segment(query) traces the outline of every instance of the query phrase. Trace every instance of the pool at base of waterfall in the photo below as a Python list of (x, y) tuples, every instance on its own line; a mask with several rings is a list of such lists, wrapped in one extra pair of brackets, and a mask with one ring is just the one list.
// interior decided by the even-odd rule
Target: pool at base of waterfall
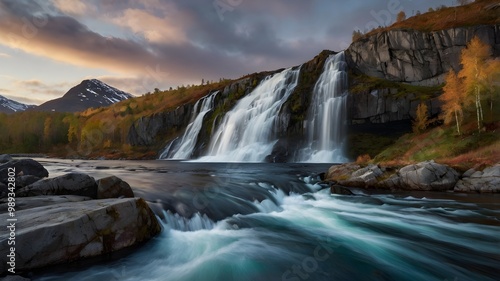
[(447, 193), (373, 192), (354, 190), (355, 196), (332, 195), (326, 185), (320, 185), (317, 174), (326, 171), (330, 164), (284, 164), (196, 163), (173, 161), (98, 161), (47, 159), (39, 159), (53, 177), (71, 171), (87, 173), (97, 178), (113, 174), (130, 183), (136, 195), (145, 198), (162, 222), (163, 230), (159, 236), (128, 254), (115, 259), (91, 263), (84, 266), (62, 266), (34, 273), (33, 280), (89, 280), (369, 280), (498, 280), (500, 257), (500, 197), (496, 195), (468, 195)]

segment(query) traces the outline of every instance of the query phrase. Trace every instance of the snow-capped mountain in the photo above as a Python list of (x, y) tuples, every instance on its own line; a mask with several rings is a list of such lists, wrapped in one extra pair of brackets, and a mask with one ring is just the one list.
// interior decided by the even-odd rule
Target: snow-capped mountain
[(63, 97), (49, 101), (37, 107), (35, 110), (40, 111), (74, 112), (84, 111), (89, 108), (96, 108), (110, 105), (133, 97), (133, 96), (127, 93), (106, 84), (96, 79), (82, 81), (80, 84), (70, 89)]
[(28, 105), (12, 100), (0, 95), (0, 113), (12, 113), (24, 111), (30, 108), (36, 107), (33, 105)]

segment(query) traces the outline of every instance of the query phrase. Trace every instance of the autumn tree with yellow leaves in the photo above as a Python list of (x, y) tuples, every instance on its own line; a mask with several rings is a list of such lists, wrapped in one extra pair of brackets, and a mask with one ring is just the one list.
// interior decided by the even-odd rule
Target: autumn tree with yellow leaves
[(446, 84), (444, 87), (444, 92), (440, 99), (443, 103), (442, 107), (445, 124), (449, 124), (454, 121), (456, 125), (458, 134), (461, 134), (460, 125), (464, 116), (464, 111), (469, 110), (470, 106), (474, 103), (478, 130), (481, 131), (484, 120), (484, 115), (482, 103), (487, 100), (492, 121), (493, 119), (493, 105), (495, 100), (497, 100), (499, 95), (500, 61), (492, 58), (490, 47), (475, 36), (468, 44), (466, 48), (462, 50), (461, 57), (461, 62), (462, 68), (458, 74), (451, 69), (446, 78)]
[(463, 84), (461, 79), (457, 76), (456, 71), (450, 70), (446, 78), (446, 84), (444, 87), (444, 93), (440, 97), (440, 99), (443, 103), (442, 109), (443, 113), (443, 117), (445, 124), (449, 124), (455, 121), (457, 129), (458, 134), (461, 134), (460, 126), (463, 116), (463, 110), (465, 98), (465, 92), (463, 89)]
[(484, 118), (483, 109), (481, 102), (482, 98), (481, 94), (482, 90), (489, 87), (487, 82), (489, 74), (487, 65), (491, 57), (490, 47), (483, 42), (476, 36), (468, 44), (466, 48), (462, 50), (461, 57), (462, 70), (460, 71), (458, 75), (463, 81), (464, 90), (466, 95), (466, 104), (471, 101), (475, 104), (478, 130), (481, 131)]

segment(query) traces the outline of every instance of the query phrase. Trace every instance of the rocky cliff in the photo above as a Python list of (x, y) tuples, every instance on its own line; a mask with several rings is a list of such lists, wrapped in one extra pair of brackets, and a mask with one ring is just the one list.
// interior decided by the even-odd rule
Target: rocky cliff
[(134, 146), (149, 146), (153, 145), (159, 141), (158, 137), (176, 133), (183, 130), (189, 122), (191, 114), (193, 108), (193, 104), (185, 104), (171, 111), (164, 112), (142, 117), (135, 122), (130, 128), (127, 139), (128, 143)]
[[(171, 110), (142, 117), (133, 123), (129, 130), (127, 141), (133, 146), (142, 146), (155, 147), (164, 145), (172, 141), (182, 133), (191, 120), (195, 102), (183, 105)], [(212, 130), (220, 119), (218, 116), (222, 116), (233, 107), (237, 100), (247, 94), (265, 77), (268, 72), (263, 72), (240, 79), (221, 89), (213, 89), (207, 92), (207, 95), (216, 91), (221, 92), (215, 97), (215, 102), (214, 110), (206, 115), (203, 128), (201, 135), (198, 139), (196, 154), (209, 140)]]
[[(350, 129), (348, 138), (351, 146), (361, 146), (352, 140), (370, 137), (386, 137), (389, 132), (392, 140), (411, 130), (411, 121), (415, 116), (416, 107), (422, 102), (427, 104), (431, 117), (437, 117), (440, 112), (439, 96), (444, 76), (449, 69), (460, 69), (460, 52), (472, 37), (478, 36), (492, 47), (495, 56), (500, 56), (500, 25), (495, 25), (457, 28), (440, 31), (427, 32), (405, 29), (386, 31), (354, 42), (345, 52), (350, 71), (350, 94), (347, 102), (348, 114), (346, 122)], [(307, 140), (304, 124), (314, 87), (323, 70), (325, 62), (334, 52), (325, 50), (310, 61), (302, 65), (297, 87), (279, 111), (279, 130), (276, 134), (279, 138), (268, 161), (293, 161), (293, 155)], [(145, 146), (158, 149), (176, 141), (192, 119), (194, 103), (189, 103), (171, 110), (140, 118), (131, 126), (128, 136), (129, 143), (134, 146)], [(204, 116), (202, 128), (198, 136), (192, 158), (203, 155), (216, 127), (221, 121), (223, 116), (235, 105), (237, 101), (252, 91), (266, 76), (277, 72), (261, 72), (244, 77), (220, 89), (211, 89), (207, 94), (218, 91), (212, 110)], [(348, 157), (356, 157), (362, 148), (352, 151)], [(385, 144), (391, 144), (388, 140), (384, 139)]]
[(425, 86), (433, 86), (443, 83), (445, 74), (451, 69), (460, 70), (460, 57), (461, 51), (474, 36), (478, 36), (483, 41), (491, 46), (494, 56), (500, 56), (500, 25), (483, 25), (478, 26), (454, 28), (438, 31), (428, 32), (406, 29), (385, 31), (354, 42), (346, 51), (346, 57), (350, 68), (359, 73), (398, 82), (405, 82)]

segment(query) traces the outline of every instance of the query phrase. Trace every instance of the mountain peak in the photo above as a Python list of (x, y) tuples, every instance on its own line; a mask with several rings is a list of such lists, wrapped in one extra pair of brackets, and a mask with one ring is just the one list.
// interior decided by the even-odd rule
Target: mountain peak
[(34, 106), (21, 103), (7, 98), (1, 95), (0, 96), (0, 113), (12, 113), (24, 111), (30, 108), (34, 107)]
[(133, 97), (132, 95), (111, 86), (97, 79), (88, 79), (83, 81), (79, 84), (72, 88), (61, 98), (49, 101), (39, 106), (36, 110), (43, 111), (74, 112), (83, 111), (89, 108), (96, 108), (110, 105)]

